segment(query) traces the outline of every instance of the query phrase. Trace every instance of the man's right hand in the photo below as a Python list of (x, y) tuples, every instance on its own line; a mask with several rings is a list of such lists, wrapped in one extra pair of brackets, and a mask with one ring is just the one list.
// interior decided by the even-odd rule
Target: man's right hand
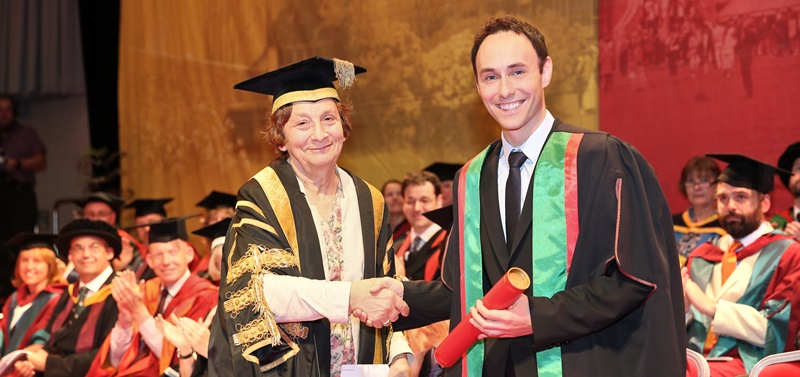
[(403, 286), (399, 281), (387, 277), (383, 278), (379, 278), (356, 281), (351, 284), (349, 308), (352, 314), (355, 310), (357, 316), (369, 326), (379, 328), (389, 325), (392, 321), (396, 321), (400, 315), (407, 316), (409, 313), (409, 306), (402, 300)]

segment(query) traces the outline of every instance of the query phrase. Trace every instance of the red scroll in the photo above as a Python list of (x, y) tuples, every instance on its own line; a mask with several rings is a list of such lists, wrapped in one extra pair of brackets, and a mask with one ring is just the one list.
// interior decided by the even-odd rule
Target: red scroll
[[(470, 346), (476, 342), (480, 333), (469, 321), (473, 316), (469, 312), (456, 327), (444, 340), (435, 351), (434, 355), (438, 363), (445, 367), (449, 367), (456, 363), (464, 354)], [(513, 266), (491, 289), (482, 300), (484, 305), (489, 309), (508, 309), (530, 285), (530, 279), (524, 270)]]

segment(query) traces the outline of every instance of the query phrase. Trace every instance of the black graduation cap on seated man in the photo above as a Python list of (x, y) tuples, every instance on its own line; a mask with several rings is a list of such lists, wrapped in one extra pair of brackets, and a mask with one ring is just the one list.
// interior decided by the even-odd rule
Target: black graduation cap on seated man
[(95, 202), (102, 202), (108, 204), (115, 212), (119, 212), (119, 210), (124, 203), (123, 199), (113, 194), (105, 192), (93, 192), (82, 198), (75, 200), (76, 204), (81, 207), (85, 207), (88, 203)]
[(125, 208), (135, 208), (135, 217), (140, 217), (151, 214), (158, 214), (162, 216), (166, 217), (166, 210), (164, 209), (164, 205), (172, 201), (175, 198), (161, 198), (157, 199), (137, 199), (130, 203), (126, 205), (125, 204)]
[(452, 181), (454, 178), (456, 173), (464, 164), (459, 164), (439, 162), (436, 162), (424, 168), (423, 170), (430, 172), (434, 174), (438, 177), (440, 181)]
[(235, 85), (234, 89), (249, 91), (273, 96), (272, 114), (283, 106), (300, 101), (308, 101), (312, 102), (328, 98), (339, 100), (338, 93), (332, 82), (337, 79), (342, 89), (348, 89), (355, 82), (355, 75), (366, 72), (366, 68), (355, 66), (349, 62), (337, 59), (329, 59), (321, 57), (313, 57), (266, 73), (239, 83)]
[(27, 250), (35, 248), (44, 248), (56, 251), (54, 246), (57, 235), (53, 234), (37, 234), (30, 232), (24, 232), (16, 235), (6, 242), (6, 246), (10, 247), (18, 251)]
[[(778, 167), (787, 171), (792, 172), (794, 163), (800, 156), (800, 142), (796, 142), (788, 147), (780, 156), (778, 162)], [(781, 174), (780, 178), (785, 187), (789, 188), (789, 179), (791, 175)]]
[(216, 191), (212, 191), (212, 192), (195, 205), (201, 207), (211, 210), (221, 207), (235, 208), (236, 202), (236, 196), (232, 194), (225, 193)]
[(217, 239), (215, 238), (226, 236), (228, 228), (231, 222), (231, 218), (226, 218), (207, 226), (194, 231), (192, 233), (212, 240)]
[(766, 163), (751, 158), (743, 155), (735, 154), (707, 154), (706, 156), (730, 163), (721, 173), (718, 178), (719, 182), (727, 183), (732, 186), (752, 189), (764, 194), (769, 193), (774, 189), (774, 174), (789, 174), (789, 172)]
[(186, 229), (186, 220), (200, 215), (198, 214), (172, 218), (167, 218), (157, 222), (139, 225), (140, 226), (149, 226), (150, 228), (148, 239), (150, 244), (154, 243), (169, 242), (177, 239), (188, 240), (188, 233)]

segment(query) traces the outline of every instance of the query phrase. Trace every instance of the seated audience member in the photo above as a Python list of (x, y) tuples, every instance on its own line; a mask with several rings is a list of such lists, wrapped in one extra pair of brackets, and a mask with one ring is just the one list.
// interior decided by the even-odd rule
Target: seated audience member
[(56, 241), (57, 250), (68, 251), (70, 259), (79, 275), (79, 281), (69, 285), (56, 304), (52, 318), (45, 329), (51, 335), (44, 348), (30, 353), (27, 361), (16, 362), (17, 372), (23, 375), (29, 375), (26, 371), (34, 370), (47, 377), (56, 376), (72, 377), (86, 375), (94, 357), (116, 321), (118, 313), (116, 303), (111, 295), (110, 283), (114, 275), (110, 262), (117, 256), (121, 247), (121, 242), (116, 229), (107, 223), (85, 219), (78, 219), (68, 224), (62, 229)]
[(135, 210), (134, 216), (137, 235), (140, 242), (147, 246), (148, 240), (149, 226), (140, 226), (143, 225), (158, 222), (167, 217), (167, 214), (164, 205), (172, 201), (174, 198), (161, 198), (157, 199), (137, 199), (125, 206), (125, 208), (134, 208)]
[(215, 191), (212, 192), (195, 205), (206, 209), (206, 215), (203, 221), (205, 225), (210, 225), (223, 219), (232, 217), (235, 211), (236, 203), (237, 200), (236, 195)]
[(680, 190), (683, 196), (687, 198), (690, 204), (689, 208), (681, 213), (673, 215), (673, 221), (676, 240), (681, 261), (681, 265), (685, 264), (686, 259), (692, 250), (702, 243), (713, 241), (726, 233), (721, 227), (718, 218), (715, 198), (717, 185), (716, 180), (720, 173), (717, 163), (710, 158), (697, 156), (691, 158), (681, 171)]
[(161, 314), (168, 316), (174, 314), (180, 317), (204, 318), (217, 302), (217, 289), (207, 281), (191, 273), (188, 267), (194, 255), (187, 242), (188, 237), (184, 218), (172, 218), (150, 225), (148, 253), (146, 259), (148, 264), (156, 274), (156, 278), (143, 283), (137, 281), (133, 273), (127, 270), (113, 280), (112, 290), (119, 312), (119, 318), (110, 335), (99, 351), (88, 376), (140, 375), (147, 376), (158, 376), (167, 368), (178, 363), (179, 358), (191, 357), (192, 350), (177, 350), (172, 344), (163, 342), (163, 337), (156, 327), (154, 316)]
[(406, 219), (403, 212), (403, 205), (402, 182), (393, 179), (385, 182), (381, 189), (381, 192), (388, 208), (391, 227), (393, 233), (392, 238), (395, 243), (403, 242), (402, 241), (410, 228), (410, 225)]
[(122, 243), (120, 255), (112, 261), (112, 266), (115, 271), (121, 271), (128, 270), (133, 271), (137, 279), (148, 280), (156, 276), (154, 273), (146, 264), (145, 259), (147, 252), (146, 247), (127, 232), (121, 229), (117, 229)]
[(717, 203), (721, 224), (728, 233), (716, 242), (703, 244), (693, 251), (683, 271), (689, 348), (710, 357), (728, 356), (734, 358), (729, 361), (714, 361), (709, 363), (712, 376), (737, 376), (749, 372), (756, 362), (767, 355), (794, 350), (791, 334), (797, 334), (800, 297), (800, 245), (782, 232), (774, 230), (764, 217), (770, 206), (770, 193), (773, 187), (775, 167), (740, 155), (708, 155), (729, 163), (718, 178)]
[(794, 206), (784, 209), (776, 213), (770, 220), (774, 227), (784, 230), (789, 235), (797, 241), (800, 241), (800, 141), (789, 146), (780, 157), (778, 163), (778, 167), (793, 173), (790, 175), (784, 175), (780, 176), (782, 182), (794, 197)]
[[(205, 208), (205, 216), (201, 219), (201, 223), (205, 226), (211, 225), (223, 219), (232, 217), (235, 211), (237, 199), (235, 195), (216, 191), (212, 192), (195, 205), (199, 207)], [(211, 253), (209, 251), (202, 257), (196, 253), (196, 258), (189, 267), (193, 274), (208, 270), (208, 266)], [(203, 247), (204, 250), (210, 250), (204, 247)]]
[(66, 285), (58, 270), (56, 253), (54, 247), (55, 235), (45, 234), (21, 233), (9, 240), (6, 245), (17, 251), (17, 255), (12, 283), (17, 289), (4, 304), (0, 323), (0, 355), (5, 355), (11, 352), (32, 345), (44, 345), (49, 339), (49, 334), (44, 330), (52, 315), (56, 304)]
[[(403, 204), (403, 213), (412, 227), (402, 243), (396, 244), (394, 259), (396, 274), (404, 276), (411, 280), (438, 280), (440, 276), (442, 256), (446, 242), (449, 224), (446, 229), (429, 219), (430, 212), (442, 208), (442, 197), (438, 177), (427, 170), (409, 174), (402, 182)], [(409, 330), (405, 333), (415, 358), (411, 364), (412, 375), (437, 376), (442, 370), (433, 363), (430, 350), (441, 342), (448, 333), (449, 321), (442, 321), (417, 329)], [(451, 215), (453, 206), (448, 206)]]
[(452, 190), (453, 180), (457, 172), (464, 164), (459, 164), (436, 162), (423, 169), (424, 171), (428, 171), (436, 175), (440, 182), (440, 186), (442, 198), (442, 206), (447, 206), (452, 204)]
[(82, 217), (86, 219), (98, 221), (103, 221), (114, 226), (118, 225), (120, 207), (125, 203), (121, 198), (113, 194), (104, 192), (95, 192), (75, 201), (75, 203), (82, 208)]
[(165, 339), (181, 350), (192, 350), (191, 357), (180, 358), (178, 367), (180, 376), (185, 377), (208, 376), (208, 347), (210, 339), (210, 332), (209, 327), (217, 309), (215, 308), (208, 313), (204, 322), (187, 317), (177, 318), (173, 313), (167, 321), (160, 315), (156, 317), (156, 324), (159, 331), (164, 335)]
[(424, 280), (431, 281), (439, 278), (442, 253), (444, 248), (447, 231), (423, 215), (425, 213), (442, 207), (442, 197), (438, 178), (433, 173), (426, 171), (409, 173), (402, 183), (403, 199), (403, 212), (411, 226), (409, 234), (404, 241), (395, 247), (394, 261), (397, 275), (402, 275), (411, 280)]
[(200, 276), (219, 286), (222, 254), (222, 248), (224, 244), (226, 235), (231, 222), (231, 218), (226, 218), (203, 228), (197, 230), (192, 233), (206, 238), (210, 243), (210, 257), (208, 269), (199, 273)]

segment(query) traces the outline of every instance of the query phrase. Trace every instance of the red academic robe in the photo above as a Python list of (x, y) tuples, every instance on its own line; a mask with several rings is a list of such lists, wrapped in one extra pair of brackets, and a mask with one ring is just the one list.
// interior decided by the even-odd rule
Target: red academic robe
[[(3, 316), (0, 320), (0, 329), (2, 329), (2, 350), (0, 354), (4, 355), (15, 350), (24, 348), (32, 344), (43, 344), (48, 339), (41, 337), (47, 324), (52, 316), (57, 302), (60, 296), (66, 288), (66, 284), (56, 283), (46, 286), (42, 292), (35, 296), (30, 295), (27, 286), (23, 285), (6, 301), (2, 311)], [(17, 306), (23, 306), (33, 302), (32, 306), (26, 311), (17, 323), (13, 335), (9, 326), (13, 312), (12, 301)]]
[[(109, 334), (93, 362), (87, 377), (132, 376), (159, 376), (167, 367), (178, 363), (175, 347), (164, 338), (161, 355), (154, 355), (147, 346), (141, 348), (137, 346), (130, 346), (123, 355), (117, 368), (112, 367), (109, 360), (111, 336)], [(217, 288), (206, 280), (192, 274), (164, 310), (164, 318), (174, 313), (178, 317), (187, 317), (195, 320), (205, 318), (209, 311), (216, 306), (218, 293)], [(155, 315), (159, 301), (162, 283), (159, 277), (146, 281), (144, 302), (151, 315)], [(144, 342), (135, 324), (131, 345), (137, 345)]]

